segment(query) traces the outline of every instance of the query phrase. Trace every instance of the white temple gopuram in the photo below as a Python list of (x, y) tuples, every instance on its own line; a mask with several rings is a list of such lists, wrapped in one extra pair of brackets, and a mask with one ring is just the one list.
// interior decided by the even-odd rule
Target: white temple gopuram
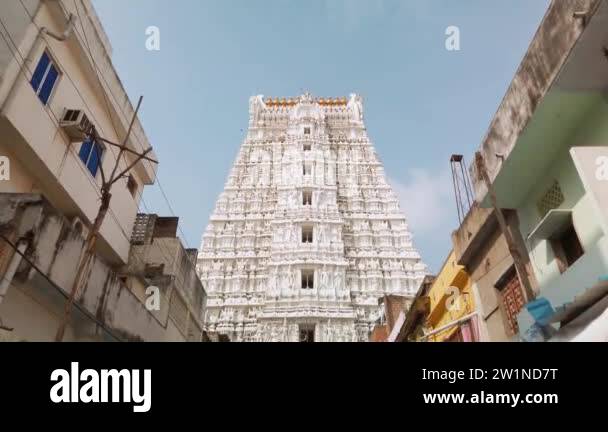
[(378, 300), (388, 294), (414, 297), (427, 271), (412, 243), (412, 236), (395, 194), (387, 182), (383, 167), (367, 134), (363, 119), (362, 98), (356, 95), (338, 99), (313, 98), (309, 93), (294, 99), (266, 99), (262, 96), (251, 97), (249, 107), (249, 129), (203, 237), (197, 268), (209, 296), (204, 320), (206, 329), (212, 338), (226, 337), (233, 341), (292, 342), (329, 341), (337, 342), (366, 341), (383, 310)]

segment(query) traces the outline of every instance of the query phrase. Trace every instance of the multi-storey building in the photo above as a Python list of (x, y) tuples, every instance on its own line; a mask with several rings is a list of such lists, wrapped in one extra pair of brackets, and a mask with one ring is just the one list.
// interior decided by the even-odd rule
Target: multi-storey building
[(480, 337), (479, 332), (478, 314), (474, 290), (469, 276), (464, 267), (457, 263), (454, 251), (450, 251), (450, 253), (429, 289), (427, 295), (429, 299), (429, 311), (426, 321), (427, 333), (419, 339), (431, 342), (444, 342), (448, 341), (465, 342), (479, 341)]
[[(573, 320), (572, 314), (566, 317), (562, 309), (572, 307), (579, 312), (588, 309), (594, 317), (606, 308), (605, 283), (608, 273), (608, 116), (606, 92), (608, 85), (608, 2), (604, 0), (582, 0), (574, 2), (553, 0), (493, 120), (479, 150), (480, 158), (486, 167), (489, 182), (481, 176), (476, 163), (473, 167), (473, 183), (480, 207), (492, 208), (492, 192), (499, 208), (512, 210), (518, 221), (515, 227), (523, 241), (517, 241), (520, 253), (537, 283), (527, 300), (538, 300), (522, 308), (521, 291), (512, 296), (518, 304), (514, 311), (521, 336), (533, 340), (539, 335), (538, 326), (564, 326)], [(589, 299), (597, 295), (604, 298), (604, 306), (594, 311), (589, 306)], [(579, 322), (571, 336), (585, 327)], [(581, 306), (578, 297), (587, 297)]]
[[(123, 143), (135, 111), (112, 63), (112, 49), (90, 0), (22, 0), (0, 2), (0, 155), (7, 163), (0, 181), (0, 327), (9, 334), (0, 339), (52, 341), (64, 318), (66, 298), (72, 291), (88, 233), (100, 207), (102, 172), (109, 176), (119, 157), (119, 149), (111, 144)], [(131, 240), (144, 186), (154, 184), (157, 166), (149, 161), (139, 161), (112, 187), (110, 205), (98, 235), (91, 264), (83, 274), (63, 340), (183, 340), (202, 339), (195, 322), (181, 333), (172, 331), (167, 318), (146, 307), (143, 297), (129, 288), (128, 278), (146, 279), (126, 269), (131, 255)], [(135, 162), (137, 154), (151, 147), (138, 118), (136, 117), (116, 172), (121, 173)], [(91, 125), (105, 141), (91, 139)], [(180, 255), (177, 248), (164, 252), (174, 258)], [(203, 291), (198, 282), (184, 287), (186, 291), (192, 287)], [(149, 152), (149, 160), (155, 160), (154, 152)]]
[(359, 95), (336, 99), (313, 98), (309, 93), (293, 99), (268, 99), (258, 96), (250, 98), (249, 130), (204, 234), (198, 262), (200, 276), (209, 293), (205, 323), (210, 334), (223, 335), (238, 341), (367, 341), (380, 313), (379, 299), (387, 294), (414, 296), (427, 271), (412, 243), (412, 238), (396, 197), (386, 179), (383, 167), (368, 136), (363, 120), (363, 105)]
[[(480, 207), (474, 203), (457, 230), (453, 232), (452, 237), (457, 264), (461, 265), (470, 276), (472, 287), (471, 291), (475, 296), (479, 318), (480, 340), (485, 341), (506, 341), (515, 339), (519, 336), (518, 316), (529, 299), (520, 282), (508, 244), (501, 230), (494, 210)], [(509, 210), (502, 210), (503, 215), (512, 238), (523, 250), (525, 244), (519, 228), (519, 223), (516, 212)], [(531, 264), (524, 254), (521, 259), (528, 270), (532, 286), (536, 288), (536, 281), (531, 270)]]
[[(10, 180), (0, 181), (0, 193), (41, 193), (55, 207), (70, 218), (77, 217), (85, 222), (94, 220), (99, 208), (101, 168), (110, 173), (119, 153), (116, 148), (103, 142), (89, 143), (76, 126), (89, 122), (95, 126), (100, 136), (114, 143), (120, 143), (126, 134), (134, 109), (111, 62), (112, 48), (100, 22), (89, 0), (67, 1), (30, 1), (1, 2), (0, 11), (3, 26), (0, 26), (0, 63), (2, 80), (0, 84), (0, 153), (10, 159)], [(100, 244), (104, 257), (115, 264), (126, 263), (129, 255), (130, 235), (137, 214), (143, 187), (154, 183), (156, 165), (146, 162), (136, 165), (130, 172), (130, 178), (122, 180), (112, 189), (111, 208), (100, 232)], [(128, 145), (130, 149), (141, 152), (151, 146), (140, 123), (136, 119)], [(133, 154), (125, 153), (120, 167), (125, 168), (135, 159)]]

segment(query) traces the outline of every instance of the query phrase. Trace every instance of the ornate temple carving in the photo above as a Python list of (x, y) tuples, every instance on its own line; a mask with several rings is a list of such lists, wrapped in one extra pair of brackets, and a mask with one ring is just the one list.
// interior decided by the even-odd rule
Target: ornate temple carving
[(225, 335), (234, 341), (366, 341), (380, 313), (377, 300), (388, 293), (414, 297), (427, 270), (412, 242), (412, 237), (395, 195), (385, 178), (384, 171), (365, 129), (362, 98), (357, 95), (335, 99), (315, 98), (307, 93), (297, 98), (276, 99), (253, 96), (249, 103), (249, 129), (204, 234), (197, 264), (199, 275), (209, 294), (204, 324), (210, 335)]

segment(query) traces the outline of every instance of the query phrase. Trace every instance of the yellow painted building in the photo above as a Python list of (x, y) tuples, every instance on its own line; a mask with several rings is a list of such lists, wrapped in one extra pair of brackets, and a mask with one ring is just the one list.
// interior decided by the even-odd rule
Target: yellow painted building
[(477, 321), (473, 315), (476, 307), (473, 290), (470, 278), (463, 266), (457, 265), (454, 251), (451, 251), (443, 266), (430, 289), (428, 294), (430, 306), (429, 314), (427, 318), (426, 331), (427, 336), (421, 339), (431, 342), (462, 341), (471, 341), (478, 340)]

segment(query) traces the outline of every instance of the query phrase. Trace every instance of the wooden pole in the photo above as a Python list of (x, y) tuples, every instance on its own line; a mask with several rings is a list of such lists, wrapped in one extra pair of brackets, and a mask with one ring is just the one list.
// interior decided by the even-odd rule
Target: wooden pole
[[(135, 121), (142, 103), (143, 97), (140, 97), (137, 107), (134, 113), (127, 132), (122, 144), (110, 177), (106, 178), (100, 163), (100, 168), (102, 172), (101, 204), (93, 224), (86, 239), (84, 252), (78, 264), (77, 271), (65, 306), (64, 315), (56, 334), (55, 341), (59, 342), (63, 341), (74, 303), (81, 286), (86, 280), (94, 253), (99, 232), (109, 209), (112, 195), (111, 190), (114, 183), (139, 162), (144, 159), (150, 160), (146, 156), (151, 150), (151, 148), (146, 150), (143, 154), (136, 153), (126, 148)], [(121, 157), (125, 151), (136, 154), (137, 158), (134, 162), (128, 165), (127, 169), (122, 171), (118, 176), (116, 175), (120, 162)], [(93, 151), (97, 151), (96, 144), (97, 139), (104, 141), (98, 137), (94, 129), (92, 140)]]
[(488, 193), (502, 233), (504, 236), (514, 263), (520, 282), (524, 290), (527, 303), (535, 298), (535, 294), (531, 284), (527, 270), (522, 258), (521, 252), (510, 231), (501, 209), (498, 204), (497, 197), (491, 181), (487, 172), (486, 166), (481, 152), (477, 152), (475, 156), (476, 160), (476, 166), (478, 174), (484, 182), (488, 190)]

